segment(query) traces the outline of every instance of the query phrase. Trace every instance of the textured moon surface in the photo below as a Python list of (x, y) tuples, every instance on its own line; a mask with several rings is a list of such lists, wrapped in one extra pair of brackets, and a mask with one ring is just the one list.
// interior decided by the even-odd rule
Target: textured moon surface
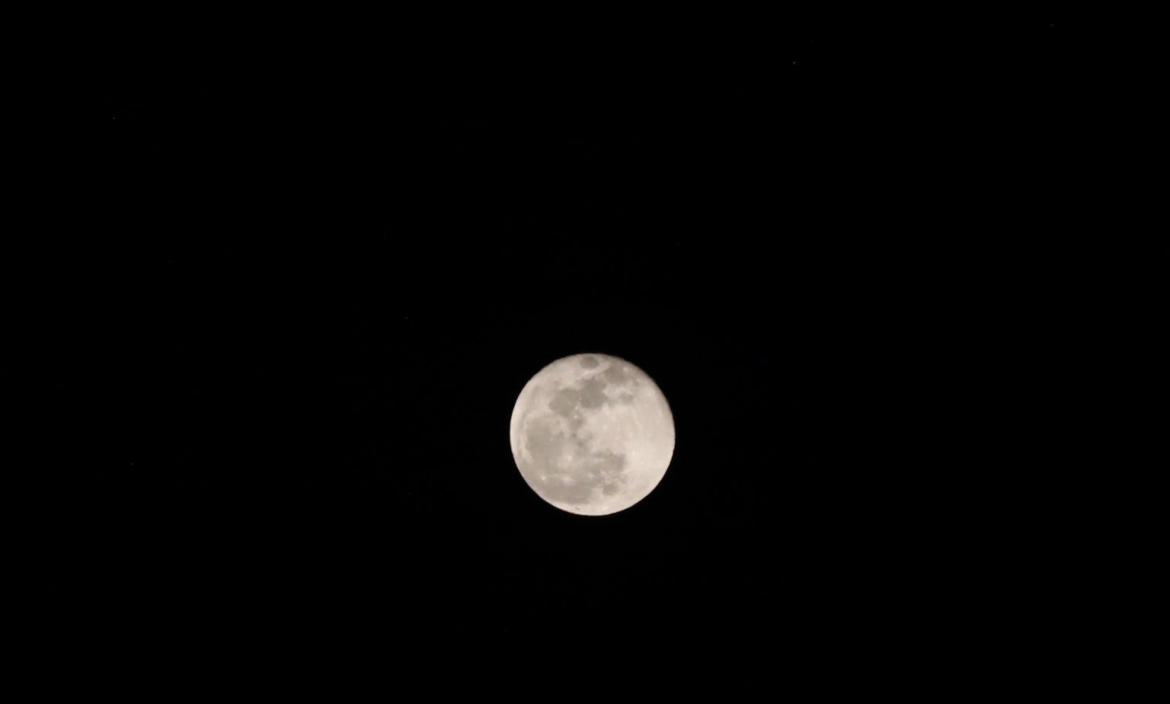
[(676, 435), (671, 411), (661, 390), (641, 369), (619, 358), (601, 354), (580, 354), (557, 360), (540, 371), (527, 383), (516, 401), (511, 420), (511, 446), (516, 465), (527, 484), (544, 500), (562, 510), (581, 515), (605, 515), (624, 510), (645, 498), (660, 482), (671, 462)]

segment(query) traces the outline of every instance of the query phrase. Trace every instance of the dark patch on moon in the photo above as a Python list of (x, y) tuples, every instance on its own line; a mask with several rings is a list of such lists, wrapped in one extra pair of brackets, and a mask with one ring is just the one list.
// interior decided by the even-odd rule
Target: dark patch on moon
[(599, 375), (604, 378), (606, 382), (614, 384), (628, 384), (636, 386), (638, 381), (625, 367), (621, 362), (613, 362)]
[(568, 417), (572, 415), (577, 407), (581, 397), (581, 392), (571, 387), (567, 387), (559, 390), (554, 394), (548, 405), (553, 412), (564, 417)]
[(585, 381), (582, 386), (579, 402), (582, 407), (590, 409), (602, 407), (607, 400), (604, 390), (608, 384), (596, 378), (592, 378)]
[(591, 378), (582, 382), (579, 388), (570, 386), (560, 389), (554, 393), (548, 405), (553, 412), (564, 417), (570, 417), (576, 414), (578, 408), (593, 409), (599, 408), (607, 403), (608, 399), (604, 392), (608, 384), (598, 378)]

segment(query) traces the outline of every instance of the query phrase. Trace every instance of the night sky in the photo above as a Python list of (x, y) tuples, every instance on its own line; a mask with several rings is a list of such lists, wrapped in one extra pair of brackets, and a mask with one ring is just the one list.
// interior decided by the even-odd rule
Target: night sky
[[(367, 644), (372, 652), (399, 644), (510, 643), (722, 649), (762, 640), (773, 660), (829, 673), (845, 659), (941, 658), (947, 644), (1005, 641), (1005, 614), (1037, 602), (1026, 577), (1051, 554), (1027, 516), (1051, 477), (1002, 449), (1027, 428), (1009, 413), (1008, 381), (1045, 365), (1035, 343), (1052, 320), (1032, 263), (1059, 235), (1046, 227), (1064, 192), (1060, 179), (1074, 159), (1066, 116), (1087, 66), (1071, 58), (1072, 29), (1050, 16), (995, 22), (839, 22), (765, 18), (612, 21), (592, 15), (586, 23), (550, 17), (508, 34), (471, 19), (450, 30), (336, 19), (179, 41), (165, 31), (105, 44), (84, 71), (90, 94), (71, 173), (83, 195), (70, 205), (80, 227), (60, 239), (59, 266), (72, 285), (48, 293), (64, 311), (43, 389), (61, 420), (46, 456), (42, 513), (48, 565), (37, 573), (64, 635), (93, 645), (110, 639), (218, 653), (246, 642)], [(673, 463), (656, 491), (630, 510), (600, 519), (574, 516), (545, 505), (522, 481), (509, 451), (509, 414), (524, 383), (549, 361), (582, 351), (617, 355), (647, 370), (670, 400), (678, 433)]]

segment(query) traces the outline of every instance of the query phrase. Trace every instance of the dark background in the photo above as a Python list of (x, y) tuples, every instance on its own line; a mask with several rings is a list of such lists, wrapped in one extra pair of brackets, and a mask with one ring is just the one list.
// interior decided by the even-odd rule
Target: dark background
[[(1009, 447), (1030, 428), (1026, 410), (1049, 363), (1041, 341), (1060, 315), (1049, 272), (1077, 151), (1069, 117), (1092, 66), (1072, 53), (1077, 30), (1050, 16), (984, 22), (880, 17), (849, 22), (783, 18), (471, 18), (456, 25), (331, 19), (190, 36), (171, 24), (103, 42), (80, 72), (91, 92), (67, 170), (81, 195), (68, 205), (79, 226), (59, 240), (64, 286), (46, 294), (65, 311), (44, 389), (62, 422), (45, 458), (43, 587), (70, 636), (218, 649), (335, 642), (381, 649), (424, 642), (622, 643), (645, 649), (721, 650), (762, 640), (768, 650), (827, 669), (852, 652), (869, 661), (946, 657), (952, 648), (1025, 643), (1053, 602), (1029, 581), (1057, 551), (1035, 510), (1052, 477)], [(672, 403), (678, 438), (673, 465), (655, 493), (628, 511), (603, 519), (568, 516), (539, 501), (518, 476), (507, 444), (511, 407), (526, 380), (550, 360), (586, 350), (622, 356), (647, 370)]]

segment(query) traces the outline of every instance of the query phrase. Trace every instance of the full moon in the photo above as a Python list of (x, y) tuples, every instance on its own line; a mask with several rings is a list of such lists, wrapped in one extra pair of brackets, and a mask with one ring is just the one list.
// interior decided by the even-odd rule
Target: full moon
[(535, 375), (520, 392), (511, 417), (510, 439), (513, 456), (521, 475), (538, 496), (559, 509), (579, 515), (601, 516), (621, 511), (641, 501), (660, 483), (672, 459), (675, 437), (673, 418), (664, 394), (645, 372), (625, 360), (602, 354), (579, 354), (554, 361)]

